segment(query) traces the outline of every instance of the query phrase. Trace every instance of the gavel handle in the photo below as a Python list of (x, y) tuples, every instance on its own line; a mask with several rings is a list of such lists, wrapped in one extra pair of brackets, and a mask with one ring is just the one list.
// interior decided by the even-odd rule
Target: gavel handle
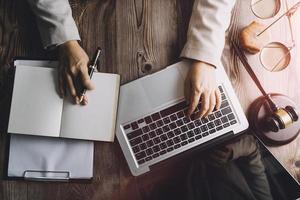
[(270, 95), (266, 93), (266, 92), (262, 86), (256, 75), (252, 69), (248, 62), (248, 60), (243, 51), (237, 44), (235, 41), (232, 41), (232, 43), (234, 50), (237, 55), (248, 73), (258, 88), (266, 99), (269, 105), (271, 110), (274, 111), (278, 110), (279, 107), (275, 104)]

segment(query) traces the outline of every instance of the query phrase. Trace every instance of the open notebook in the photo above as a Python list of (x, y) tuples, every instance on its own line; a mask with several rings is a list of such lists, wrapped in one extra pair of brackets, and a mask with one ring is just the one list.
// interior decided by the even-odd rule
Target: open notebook
[(100, 73), (94, 73), (92, 80), (96, 87), (95, 91), (87, 92), (89, 104), (85, 106), (78, 105), (74, 105), (68, 98), (62, 99), (58, 96), (56, 88), (56, 62), (42, 61), (15, 61), (16, 69), (8, 130), (9, 133), (70, 138), (103, 141), (114, 141), (115, 126), (118, 98), (120, 80), (120, 76), (116, 74)]

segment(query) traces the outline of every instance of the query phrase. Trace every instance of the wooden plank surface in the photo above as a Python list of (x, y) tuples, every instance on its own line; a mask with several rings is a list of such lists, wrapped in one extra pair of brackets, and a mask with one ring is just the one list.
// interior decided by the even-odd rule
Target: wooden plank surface
[[(90, 56), (99, 45), (103, 48), (104, 54), (101, 64), (101, 71), (118, 73), (122, 75), (122, 84), (159, 70), (166, 66), (179, 60), (179, 55), (185, 41), (188, 23), (194, 1), (178, 0), (88, 0), (83, 1), (71, 0), (73, 14), (80, 31), (82, 46)], [(184, 178), (184, 172), (190, 162), (177, 163), (175, 168), (171, 163), (140, 177), (133, 177), (130, 173), (123, 155), (117, 141), (112, 144), (96, 142), (95, 149), (94, 180), (90, 183), (42, 183), (0, 180), (0, 199), (7, 200), (67, 200), (136, 199), (148, 199), (154, 186), (167, 185), (171, 182), (181, 182)], [(0, 0), (0, 137), (0, 164), (1, 176), (5, 165), (5, 155), (6, 133), (13, 75), (10, 63), (15, 56), (23, 56), (37, 58), (56, 58), (57, 52), (45, 52), (42, 48), (34, 17), (25, 0)], [(251, 94), (246, 92), (248, 88), (255, 88), (244, 70), (228, 61), (227, 69), (244, 108), (246, 110), (249, 104), (257, 95), (257, 90), (253, 90)], [(282, 163), (291, 163), (294, 167), (295, 155), (300, 159), (300, 154), (295, 154), (300, 140), (299, 138), (292, 143), (293, 148), (283, 147), (271, 149)], [(228, 58), (232, 58), (228, 47), (225, 47), (225, 54)], [(243, 12), (246, 7), (241, 7), (237, 15)], [(230, 32), (229, 37), (236, 37), (236, 33)], [(294, 69), (288, 73), (294, 78)], [(236, 28), (240, 28), (245, 22), (241, 22)]]

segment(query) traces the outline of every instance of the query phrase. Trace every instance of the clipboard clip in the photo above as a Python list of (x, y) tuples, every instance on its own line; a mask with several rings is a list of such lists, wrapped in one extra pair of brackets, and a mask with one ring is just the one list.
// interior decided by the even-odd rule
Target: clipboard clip
[(55, 181), (68, 182), (70, 179), (70, 172), (66, 171), (48, 171), (30, 170), (25, 170), (23, 176), (25, 180), (40, 181)]

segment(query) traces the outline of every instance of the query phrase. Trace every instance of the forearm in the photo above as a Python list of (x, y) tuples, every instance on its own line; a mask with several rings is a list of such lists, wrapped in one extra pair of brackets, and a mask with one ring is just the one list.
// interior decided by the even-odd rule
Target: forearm
[(212, 65), (217, 66), (221, 64), (221, 57), (225, 43), (225, 32), (230, 24), (231, 12), (233, 7), (235, 3), (235, 0), (195, 0), (195, 1), (187, 35), (187, 41), (185, 45), (181, 54), (181, 57), (183, 57), (205, 62)]
[(80, 38), (77, 27), (73, 18), (71, 8), (68, 0), (28, 0), (31, 7), (37, 18), (37, 22), (41, 37), (43, 45), (46, 48), (59, 45), (67, 41), (74, 40), (80, 40)]

